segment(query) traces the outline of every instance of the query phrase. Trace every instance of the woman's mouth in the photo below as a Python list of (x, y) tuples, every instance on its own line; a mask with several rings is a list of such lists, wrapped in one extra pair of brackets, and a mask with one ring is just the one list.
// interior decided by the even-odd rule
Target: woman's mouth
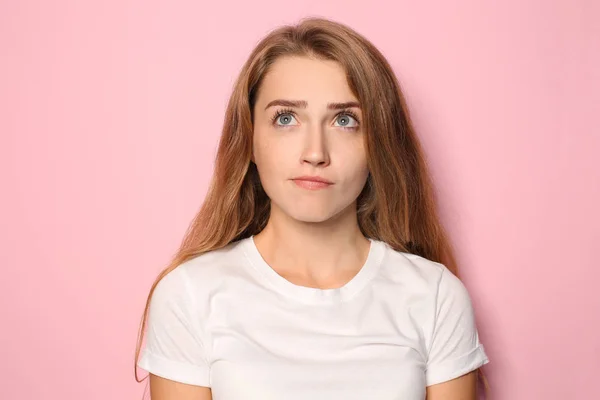
[(334, 183), (322, 177), (314, 176), (303, 176), (297, 177), (292, 179), (296, 185), (302, 188), (310, 190), (317, 190), (326, 188), (331, 186)]

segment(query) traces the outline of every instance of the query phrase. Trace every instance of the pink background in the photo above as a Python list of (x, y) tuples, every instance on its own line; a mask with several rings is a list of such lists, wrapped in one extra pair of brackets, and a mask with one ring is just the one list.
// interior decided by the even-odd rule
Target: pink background
[(161, 1), (18, 1), (0, 3), (0, 170), (2, 186), (0, 230), (1, 393), (4, 399), (140, 399), (145, 386), (133, 380), (133, 357), (138, 323), (150, 284), (170, 258), (205, 194), (231, 84), (252, 47), (268, 30), (308, 15), (321, 15), (347, 23), (372, 40), (390, 60), (403, 85), (438, 186), (444, 218), (456, 243), (464, 279), (474, 301), (482, 338), (491, 360), (486, 370), (497, 399), (600, 399), (600, 321), (599, 268), (595, 247), (600, 239), (600, 168), (599, 164), (600, 62), (600, 3), (593, 0), (483, 2), (479, 0), (445, 1), (321, 1), (185, 2)]

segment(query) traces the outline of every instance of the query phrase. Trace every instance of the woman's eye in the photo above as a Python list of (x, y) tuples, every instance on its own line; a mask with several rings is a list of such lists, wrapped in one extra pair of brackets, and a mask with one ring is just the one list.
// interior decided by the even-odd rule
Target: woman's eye
[[(356, 128), (358, 125), (358, 121), (353, 117), (347, 114), (339, 114), (336, 120), (340, 123), (342, 127), (347, 128)], [(355, 125), (351, 125), (353, 120)]]
[(292, 120), (294, 118), (291, 114), (287, 113), (283, 113), (285, 114), (281, 114), (276, 117), (276, 122), (281, 122), (277, 125), (285, 126), (289, 126), (289, 124)]
[[(336, 118), (336, 123), (339, 123), (339, 127), (350, 129), (358, 129), (359, 123), (356, 118), (351, 115), (341, 113)], [(286, 113), (281, 113), (274, 118), (275, 125), (284, 127), (289, 126), (295, 126), (291, 123), (296, 119), (291, 113), (285, 112)]]

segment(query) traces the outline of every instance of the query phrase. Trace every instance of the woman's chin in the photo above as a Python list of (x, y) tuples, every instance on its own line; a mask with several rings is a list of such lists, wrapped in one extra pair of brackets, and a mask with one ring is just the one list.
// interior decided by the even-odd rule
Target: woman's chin
[(331, 207), (325, 207), (321, 209), (314, 207), (310, 208), (312, 209), (300, 210), (296, 209), (287, 214), (289, 217), (297, 221), (305, 223), (323, 223), (330, 222), (338, 216), (340, 215), (341, 210)]

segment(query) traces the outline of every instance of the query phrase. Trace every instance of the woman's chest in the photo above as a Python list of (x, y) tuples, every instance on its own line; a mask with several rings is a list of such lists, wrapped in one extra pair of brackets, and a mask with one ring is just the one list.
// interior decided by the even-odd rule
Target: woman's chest
[(244, 399), (343, 399), (347, 400), (371, 398), (385, 400), (390, 399), (420, 400), (425, 398), (425, 361), (423, 356), (421, 335), (408, 314), (393, 312), (376, 303), (358, 308), (316, 309), (290, 309), (281, 306), (255, 310), (229, 309), (229, 313), (212, 326), (211, 386), (215, 400)]

